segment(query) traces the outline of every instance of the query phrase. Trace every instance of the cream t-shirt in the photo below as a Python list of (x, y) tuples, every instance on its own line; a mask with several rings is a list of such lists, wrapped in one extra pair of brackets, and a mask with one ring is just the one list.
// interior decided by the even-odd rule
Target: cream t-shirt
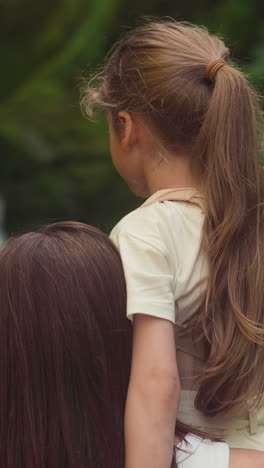
[[(158, 191), (153, 195), (140, 207), (123, 218), (112, 231), (111, 237), (121, 253), (127, 288), (127, 314), (129, 318), (138, 313), (166, 319), (174, 323), (181, 322), (191, 315), (200, 305), (206, 288), (207, 272), (207, 264), (206, 255), (201, 245), (201, 238), (204, 216), (201, 207), (196, 203), (192, 202), (192, 198), (200, 196), (195, 189), (171, 189)], [(171, 196), (172, 200), (162, 200)]]
[[(143, 205), (123, 218), (112, 231), (111, 236), (121, 254), (127, 285), (127, 314), (131, 319), (136, 312), (166, 319), (176, 324), (182, 322), (195, 312), (203, 299), (206, 288), (208, 273), (207, 255), (202, 246), (202, 229), (204, 218), (202, 207), (203, 199), (195, 189), (172, 189), (160, 191), (151, 196)], [(207, 417), (195, 409), (194, 402), (196, 392), (195, 377), (202, 360), (190, 339), (179, 341), (177, 336), (177, 361), (182, 391), (177, 416), (182, 422), (192, 425), (210, 433), (212, 431), (221, 432), (231, 447), (237, 447), (264, 450), (264, 407), (262, 406), (253, 412), (247, 408), (246, 401), (244, 408), (231, 414)]]

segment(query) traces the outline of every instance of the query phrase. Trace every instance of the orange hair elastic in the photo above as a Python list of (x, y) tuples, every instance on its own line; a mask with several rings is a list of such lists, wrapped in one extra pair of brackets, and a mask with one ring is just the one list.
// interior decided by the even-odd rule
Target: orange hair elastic
[(208, 80), (212, 82), (215, 80), (216, 74), (220, 68), (227, 64), (225, 60), (220, 58), (210, 62), (206, 67), (205, 73)]

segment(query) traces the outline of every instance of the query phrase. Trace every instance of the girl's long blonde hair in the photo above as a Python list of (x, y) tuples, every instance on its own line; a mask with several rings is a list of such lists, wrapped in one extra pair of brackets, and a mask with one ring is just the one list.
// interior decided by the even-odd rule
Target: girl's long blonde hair
[[(109, 111), (115, 121), (118, 111), (123, 110), (142, 115), (165, 148), (176, 151), (183, 151), (191, 159), (193, 170), (201, 176), (203, 192), (205, 196), (205, 220), (203, 230), (203, 241), (207, 252), (209, 265), (208, 285), (203, 304), (186, 324), (193, 335), (203, 340), (205, 354), (205, 367), (200, 379), (199, 389), (195, 406), (206, 414), (225, 412), (235, 405), (251, 398), (252, 406), (259, 403), (264, 394), (264, 215), (264, 184), (259, 152), (261, 114), (257, 95), (241, 72), (230, 62), (228, 49), (221, 39), (208, 33), (206, 29), (169, 20), (161, 22), (150, 22), (132, 31), (113, 48), (103, 68), (83, 89), (82, 106), (87, 114), (92, 115), (94, 107)], [(208, 63), (217, 59), (224, 59), (227, 63), (219, 69), (212, 83), (205, 72)]]

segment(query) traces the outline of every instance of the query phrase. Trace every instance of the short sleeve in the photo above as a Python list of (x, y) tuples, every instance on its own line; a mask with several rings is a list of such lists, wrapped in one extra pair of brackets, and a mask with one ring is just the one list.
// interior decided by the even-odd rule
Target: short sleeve
[(150, 234), (149, 236), (137, 234), (137, 235), (122, 231), (112, 237), (120, 252), (126, 279), (127, 291), (127, 315), (131, 320), (133, 315), (139, 313), (168, 320), (175, 323), (175, 306), (173, 282), (173, 272), (171, 272), (168, 253), (159, 244), (159, 239)]

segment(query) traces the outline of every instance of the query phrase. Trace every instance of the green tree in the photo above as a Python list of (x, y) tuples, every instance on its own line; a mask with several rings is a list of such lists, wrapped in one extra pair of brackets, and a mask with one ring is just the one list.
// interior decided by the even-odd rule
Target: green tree
[(7, 232), (18, 232), (55, 219), (79, 219), (109, 230), (116, 220), (138, 203), (112, 168), (109, 156), (106, 125), (102, 117), (95, 122), (89, 122), (80, 114), (78, 86), (80, 77), (101, 62), (110, 46), (123, 31), (125, 26), (135, 25), (141, 15), (162, 16), (167, 15), (205, 25), (213, 32), (224, 34), (244, 68), (260, 90), (264, 90), (264, 19), (263, 4), (258, 0), (208, 0), (177, 2), (173, 0), (134, 0), (130, 7), (120, 0), (61, 0), (38, 2), (31, 0), (14, 0), (0, 4), (0, 45), (2, 72), (0, 78), (0, 133), (1, 155), (0, 190), (7, 203)]

